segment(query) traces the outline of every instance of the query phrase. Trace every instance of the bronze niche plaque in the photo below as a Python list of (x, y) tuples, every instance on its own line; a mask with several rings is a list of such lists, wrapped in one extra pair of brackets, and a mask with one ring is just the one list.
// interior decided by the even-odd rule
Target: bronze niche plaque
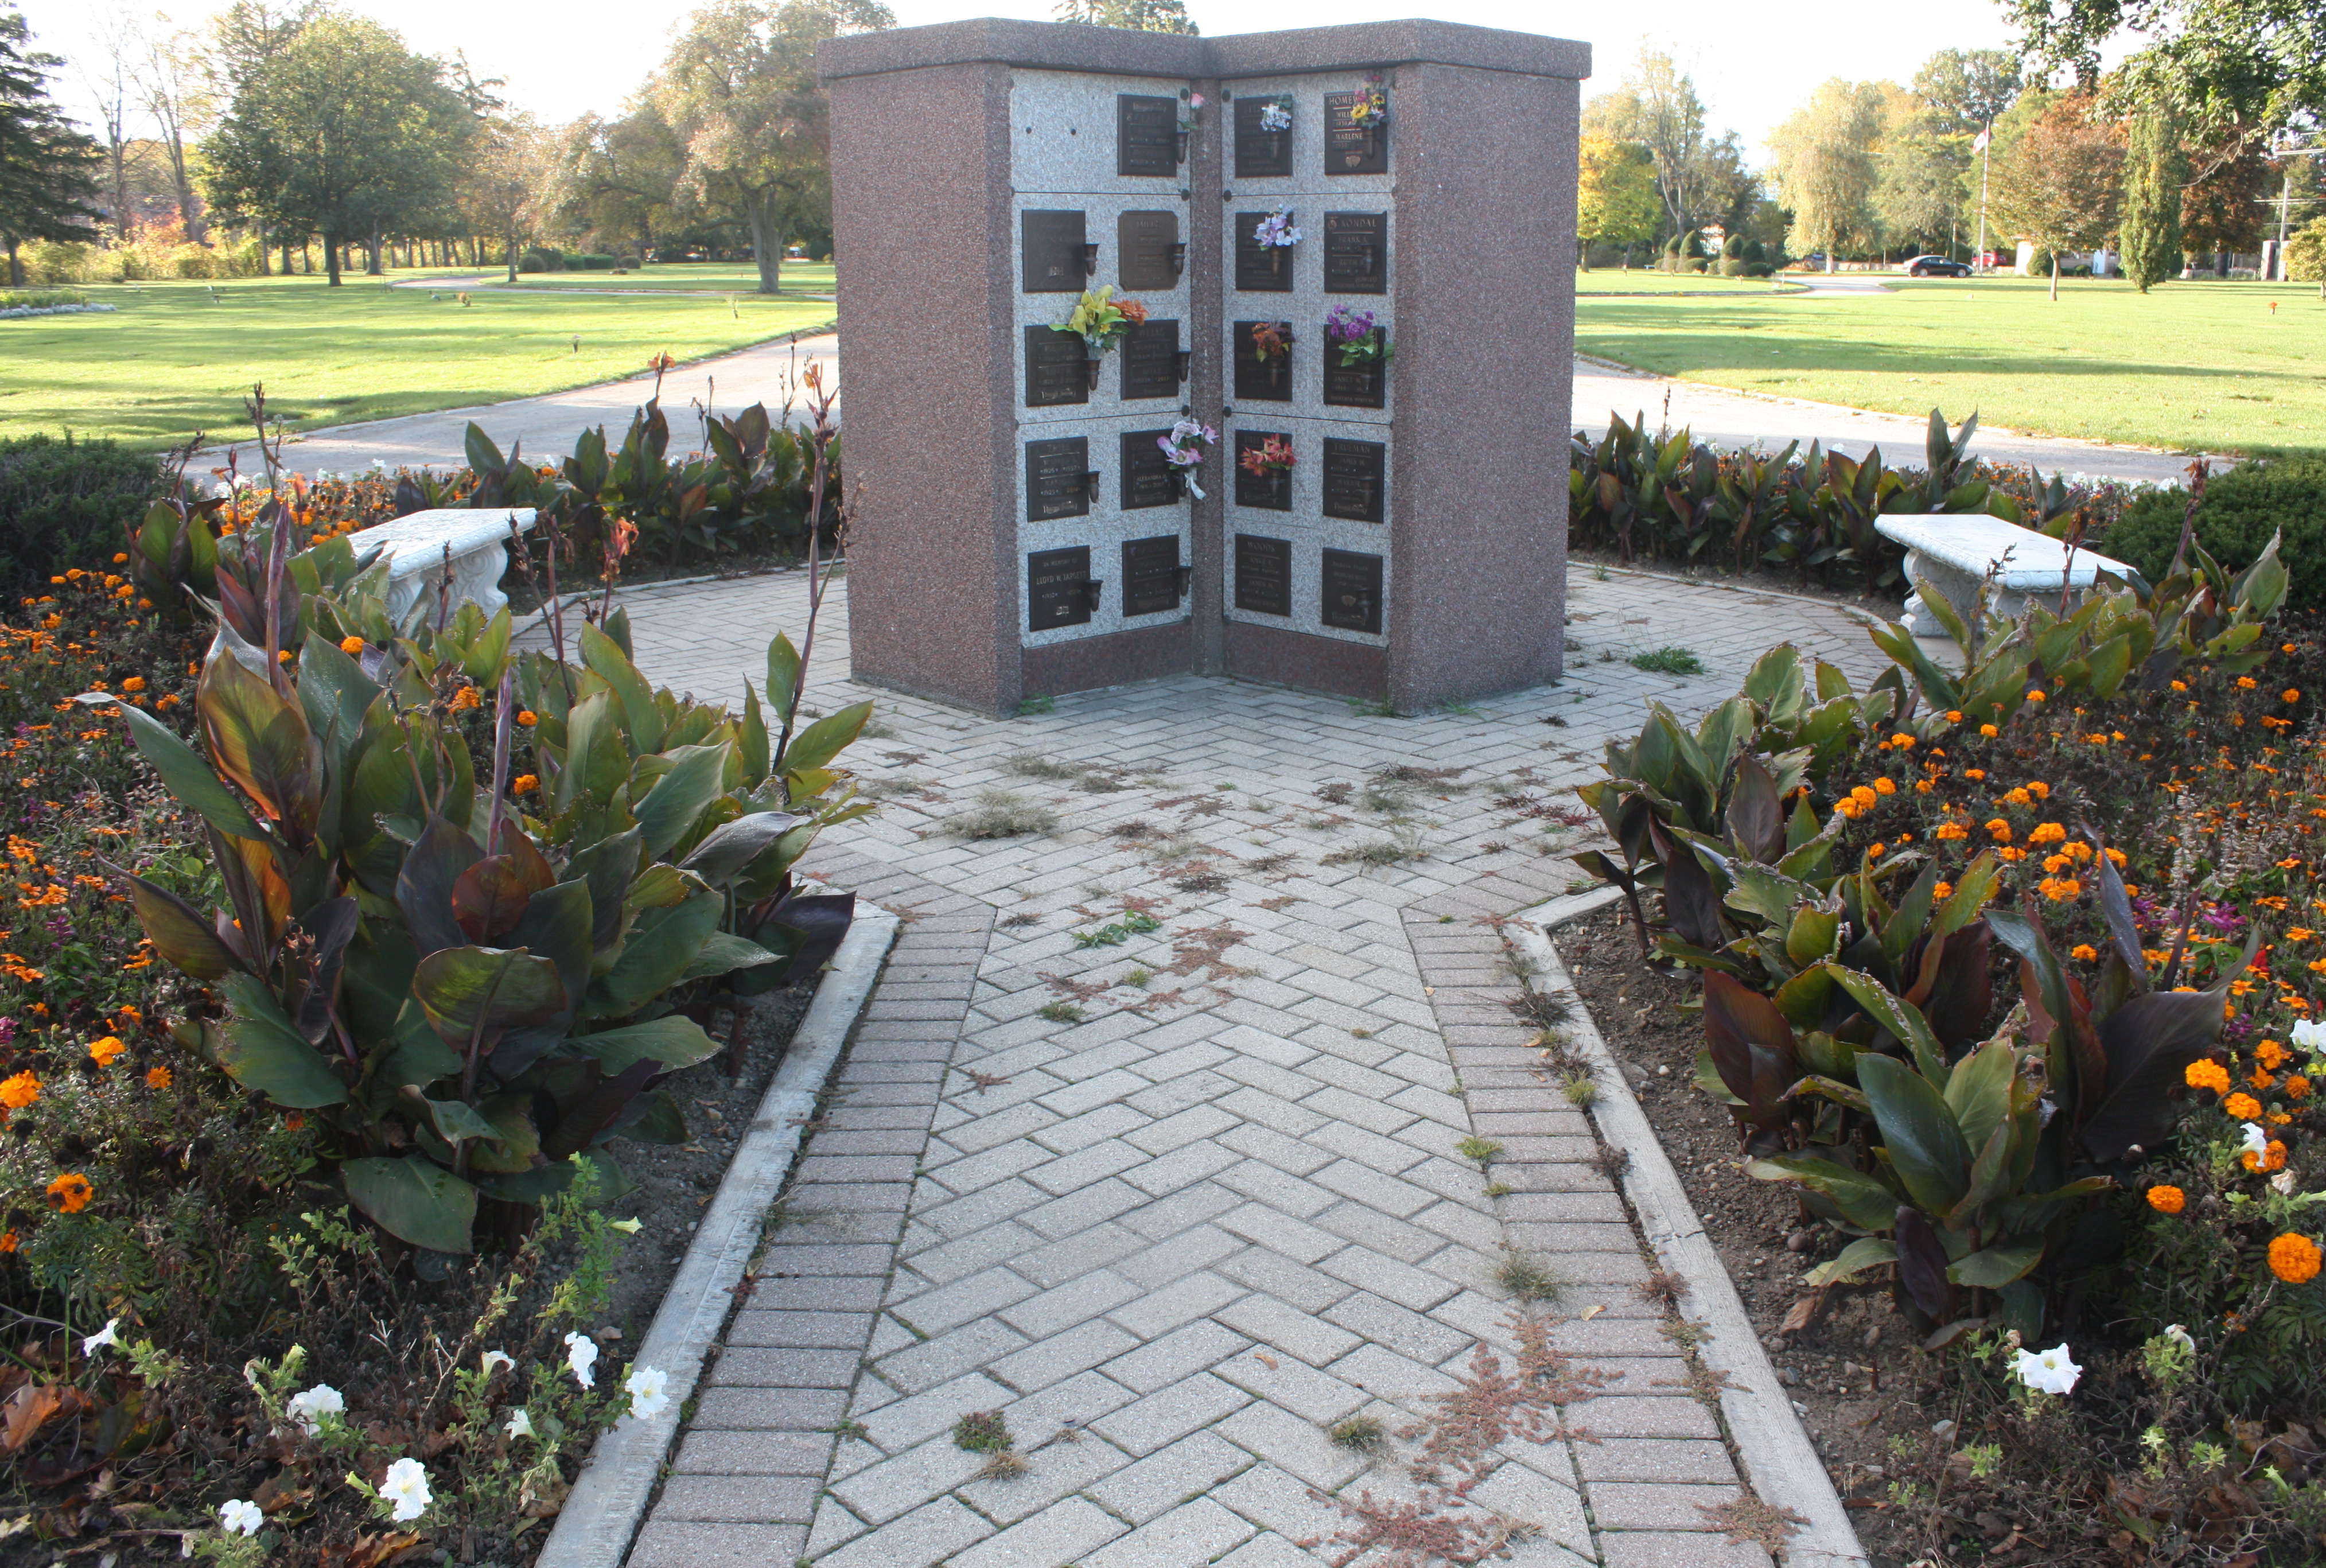
[(1233, 362), (1233, 399), (1238, 403), (1255, 401), (1289, 402), (1293, 400), (1292, 345), (1289, 337), (1283, 347), (1264, 360), (1259, 357), (1252, 329), (1263, 323), (1250, 321), (1234, 321), (1229, 346)]
[(1131, 327), (1116, 351), (1121, 363), (1121, 397), (1125, 400), (1180, 398), (1179, 359), (1179, 324), (1177, 319), (1155, 320)]
[(1093, 584), (1089, 581), (1090, 551), (1085, 545), (1032, 552), (1028, 558), (1028, 629), (1037, 632), (1090, 622), (1093, 612)]
[(1180, 242), (1177, 212), (1166, 210), (1130, 210), (1118, 217), (1117, 256), (1121, 292), (1131, 293), (1176, 289), (1180, 283), (1185, 260), (1184, 246)]
[(1121, 614), (1126, 617), (1162, 613), (1177, 609), (1181, 602), (1178, 535), (1168, 535), (1124, 541), (1121, 545)]
[(1385, 444), (1329, 437), (1323, 441), (1322, 475), (1323, 515), (1328, 517), (1376, 524), (1385, 522)]
[(1237, 464), (1235, 475), (1235, 503), (1241, 506), (1287, 512), (1293, 510), (1291, 474), (1289, 470), (1265, 469), (1256, 475), (1242, 465), (1246, 452), (1261, 450), (1267, 441), (1276, 440), (1289, 447), (1292, 438), (1289, 432), (1238, 430), (1235, 436)]
[(1083, 436), (1028, 441), (1025, 447), (1027, 520), (1030, 522), (1088, 515), (1092, 504), (1088, 439)]
[(1090, 275), (1085, 267), (1085, 215), (1081, 209), (1028, 209), (1021, 214), (1021, 241), (1022, 292), (1080, 293), (1087, 285)]
[(1181, 497), (1179, 478), (1168, 461), (1159, 442), (1170, 435), (1168, 428), (1125, 432), (1121, 437), (1121, 505), (1124, 511), (1175, 505)]
[(1287, 177), (1293, 173), (1293, 130), (1290, 125), (1277, 130), (1267, 129), (1263, 122), (1270, 108), (1280, 107), (1289, 115), (1293, 102), (1288, 96), (1270, 95), (1235, 99), (1234, 136), (1235, 174), (1238, 179)]
[(1261, 244), (1255, 236), (1261, 225), (1271, 215), (1268, 212), (1241, 212), (1234, 215), (1235, 288), (1248, 292), (1291, 292), (1294, 285), (1296, 247)]
[(1292, 612), (1291, 582), (1291, 544), (1285, 540), (1239, 533), (1234, 538), (1235, 608), (1289, 617)]
[(1351, 111), (1362, 96), (1356, 93), (1329, 93), (1326, 95), (1325, 172), (1328, 176), (1388, 172), (1387, 134), (1385, 126), (1362, 125), (1351, 120)]
[(1323, 552), (1321, 618), (1326, 626), (1378, 635), (1382, 630), (1383, 559), (1379, 555), (1326, 548)]
[(1387, 212), (1327, 212), (1325, 217), (1325, 292), (1386, 294), (1388, 287)]
[(1173, 176), (1178, 169), (1177, 132), (1179, 103), (1171, 97), (1118, 94), (1118, 174), (1123, 176)]
[(1090, 395), (1086, 350), (1080, 335), (1044, 326), (1029, 326), (1024, 329), (1027, 407), (1043, 407), (1088, 404)]
[(1353, 366), (1343, 366), (1338, 348), (1328, 346), (1323, 357), (1322, 402), (1329, 405), (1384, 409), (1388, 369), (1378, 361), (1365, 360)]

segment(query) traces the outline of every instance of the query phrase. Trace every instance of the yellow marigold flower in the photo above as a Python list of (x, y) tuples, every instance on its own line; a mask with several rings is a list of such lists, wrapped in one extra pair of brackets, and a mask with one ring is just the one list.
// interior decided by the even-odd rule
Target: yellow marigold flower
[(1986, 830), (1996, 843), (2009, 843), (2013, 837), (2013, 829), (2007, 820), (1998, 818), (1988, 821), (1985, 825)]
[(2241, 1091), (2230, 1095), (2225, 1101), (2223, 1109), (2232, 1118), (2242, 1121), (2258, 1118), (2262, 1109), (2260, 1103), (2249, 1095)]
[(1872, 786), (1875, 793), (1879, 796), (1887, 796), (1895, 793), (1897, 786), (1893, 780), (1885, 776), (1877, 778), (1874, 782)]
[(2181, 1213), (2185, 1206), (2185, 1193), (2180, 1187), (2169, 1184), (2159, 1184), (2149, 1187), (2145, 1198), (2152, 1207), (2160, 1212), (2170, 1215)]
[(539, 781), (536, 775), (530, 774), (516, 776), (511, 783), (511, 790), (514, 794), (522, 795), (534, 793), (539, 789)]
[(1942, 881), (1935, 885), (1933, 890), (1934, 900), (1942, 902), (1951, 897), (1954, 891), (1953, 886), (1949, 883)]
[(2210, 1090), (2217, 1093), (2227, 1093), (2231, 1081), (2226, 1068), (2210, 1058), (2191, 1062), (2184, 1071), (2184, 1081), (2189, 1087)]
[(359, 636), (350, 635), (340, 641), (340, 647), (341, 652), (350, 656), (356, 656), (361, 654), (368, 645), (365, 639)]
[(88, 1048), (88, 1054), (102, 1067), (108, 1067), (126, 1048), (125, 1044), (117, 1036), (107, 1035), (93, 1043)]
[(2080, 961), (2089, 962), (2098, 961), (2099, 955), (2098, 950), (2089, 943), (2076, 945), (2070, 951), (2070, 956)]
[(2267, 1257), (2270, 1268), (2278, 1278), (2289, 1284), (2304, 1284), (2318, 1276), (2326, 1256), (2317, 1243), (2298, 1233), (2287, 1233), (2274, 1239), (2268, 1248)]
[(516, 716), (516, 722), (520, 727), (530, 728), (536, 726), (538, 722), (537, 715), (533, 711), (521, 710)]
[(23, 1070), (0, 1082), (0, 1105), (13, 1110), (25, 1109), (36, 1101), (41, 1092), (41, 1082), (32, 1070)]
[(148, 1071), (144, 1077), (146, 1087), (155, 1090), (165, 1090), (171, 1087), (173, 1080), (172, 1070), (166, 1066), (155, 1066)]
[(58, 1211), (64, 1214), (76, 1213), (86, 1208), (93, 1197), (93, 1185), (85, 1175), (69, 1173), (58, 1175), (47, 1186), (46, 1191), (50, 1203)]

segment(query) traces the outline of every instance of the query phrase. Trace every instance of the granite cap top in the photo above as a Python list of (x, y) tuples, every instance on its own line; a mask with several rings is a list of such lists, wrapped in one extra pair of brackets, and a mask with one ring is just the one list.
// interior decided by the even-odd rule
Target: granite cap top
[(1371, 69), (1410, 63), (1433, 63), (1579, 80), (1590, 73), (1590, 44), (1531, 33), (1420, 18), (1208, 37), (999, 18), (980, 19), (856, 33), (823, 41), (817, 51), (817, 69), (823, 80), (937, 66), (978, 63), (1133, 76), (1230, 79)]

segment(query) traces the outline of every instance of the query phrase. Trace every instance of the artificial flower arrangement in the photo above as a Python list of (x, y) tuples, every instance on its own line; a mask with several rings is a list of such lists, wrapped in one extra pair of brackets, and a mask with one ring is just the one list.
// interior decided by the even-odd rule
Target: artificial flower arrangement
[(1303, 231), (1296, 226), (1292, 210), (1279, 206), (1263, 218), (1254, 229), (1254, 240), (1260, 246), (1271, 252), (1271, 262), (1280, 265), (1280, 252), (1298, 245), (1303, 237)]
[(1176, 422), (1168, 433), (1158, 438), (1158, 445), (1164, 454), (1168, 464), (1195, 498), (1203, 499), (1205, 495), (1196, 480), (1196, 470), (1204, 459), (1207, 449), (1219, 439), (1216, 430), (1191, 418), (1183, 418)]
[(1254, 322), (1251, 335), (1253, 341), (1256, 360), (1265, 363), (1288, 357), (1294, 338), (1288, 322)]
[(1116, 347), (1132, 326), (1145, 323), (1149, 315), (1146, 306), (1133, 299), (1114, 299), (1112, 284), (1083, 292), (1066, 322), (1053, 324), (1052, 329), (1080, 335), (1086, 347), (1091, 387), (1097, 387), (1103, 355)]
[(1259, 126), (1261, 131), (1271, 134), (1278, 134), (1289, 130), (1293, 122), (1291, 100), (1288, 97), (1280, 97), (1264, 104), (1259, 116)]
[(1297, 460), (1288, 437), (1270, 433), (1260, 446), (1246, 449), (1239, 459), (1242, 468), (1256, 478), (1274, 473), (1288, 473), (1296, 464)]
[(1205, 96), (1199, 92), (1189, 92), (1184, 96), (1185, 107), (1179, 114), (1177, 130), (1182, 138), (1180, 155), (1184, 161), (1186, 147), (1184, 138), (1198, 128), (1201, 116), (1200, 112), (1205, 104)]
[(1391, 343), (1386, 328), (1380, 324), (1370, 311), (1355, 311), (1346, 304), (1339, 304), (1330, 312), (1325, 325), (1327, 343), (1338, 350), (1342, 368), (1380, 367), (1387, 366), (1394, 357), (1394, 346)]
[(1390, 112), (1384, 79), (1378, 72), (1367, 75), (1365, 87), (1356, 94), (1348, 113), (1351, 125), (1377, 133), (1385, 124)]

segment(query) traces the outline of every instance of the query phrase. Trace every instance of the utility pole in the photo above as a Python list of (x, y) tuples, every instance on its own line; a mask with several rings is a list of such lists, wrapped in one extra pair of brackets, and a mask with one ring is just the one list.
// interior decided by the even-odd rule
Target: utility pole
[(1982, 170), (1977, 250), (1978, 271), (1989, 271), (1986, 259), (1986, 252), (1988, 166), (1992, 125), (1991, 120), (1974, 141), (1974, 149), (1980, 153)]
[(2291, 182), (2295, 160), (2313, 154), (2321, 149), (2311, 144), (2309, 136), (2291, 127), (2284, 127), (2272, 133), (2268, 158), (2283, 163), (2284, 171), (2282, 181), (2273, 264), (2267, 271), (2272, 274), (2266, 281), (2285, 281), (2288, 274), (2285, 254), (2290, 221)]

